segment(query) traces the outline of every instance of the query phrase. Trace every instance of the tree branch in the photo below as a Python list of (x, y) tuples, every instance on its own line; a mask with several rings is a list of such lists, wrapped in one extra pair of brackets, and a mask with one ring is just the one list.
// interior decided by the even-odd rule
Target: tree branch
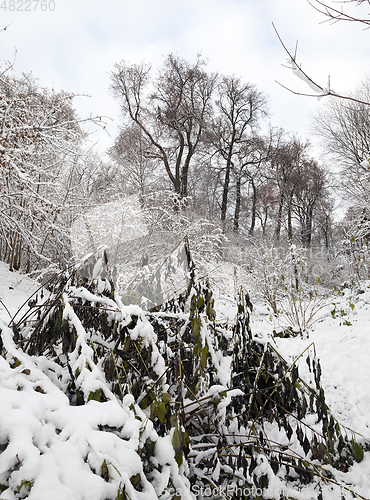
[[(323, 22), (331, 21), (334, 23), (339, 21), (343, 21), (358, 22), (366, 25), (368, 30), (370, 27), (370, 19), (362, 18), (355, 17), (343, 11), (343, 8), (340, 10), (328, 5), (322, 0), (313, 0), (319, 5), (315, 5), (311, 0), (307, 0), (310, 5), (317, 11), (328, 18)], [(370, 4), (370, 0), (346, 0), (336, 3), (356, 3), (358, 6), (365, 2)]]
[(305, 72), (297, 62), (296, 56), (297, 49), (294, 55), (289, 51), (283, 42), (273, 22), (272, 25), (280, 43), (284, 49), (289, 58), (288, 61), (289, 66), (282, 65), (292, 70), (294, 74), (306, 83), (315, 93), (315, 94), (300, 92), (294, 90), (276, 81), (281, 86), (293, 94), (302, 96), (315, 97), (319, 99), (329, 96), (337, 98), (337, 99), (346, 100), (370, 106), (370, 102), (366, 101), (347, 95), (340, 94), (333, 91), (330, 87), (330, 75), (328, 78), (328, 84), (327, 88), (321, 86)]

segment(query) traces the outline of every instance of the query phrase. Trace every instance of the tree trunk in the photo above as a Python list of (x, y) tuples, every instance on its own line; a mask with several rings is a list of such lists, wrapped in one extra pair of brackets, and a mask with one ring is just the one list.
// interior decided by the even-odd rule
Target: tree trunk
[(275, 231), (275, 237), (278, 242), (280, 240), (280, 236), (282, 221), (282, 214), (284, 201), (284, 197), (282, 193), (281, 192), (280, 197), (279, 204), (278, 213)]
[(251, 183), (253, 191), (252, 200), (252, 206), (251, 223), (249, 231), (249, 235), (252, 235), (254, 231), (256, 222), (257, 201), (257, 188), (252, 178)]
[(312, 234), (313, 218), (313, 214), (311, 209), (307, 215), (307, 225), (306, 232), (307, 230), (306, 240), (306, 244), (307, 248), (310, 248), (312, 239)]
[(238, 232), (239, 228), (240, 211), (241, 207), (241, 178), (239, 177), (237, 178), (236, 189), (236, 199), (234, 217), (234, 226), (233, 228), (234, 232)]
[(291, 205), (289, 202), (287, 216), (288, 235), (288, 240), (291, 244), (292, 240), (293, 233), (292, 230), (292, 216), (291, 209)]
[(182, 168), (180, 182), (180, 194), (181, 198), (187, 197), (188, 195), (188, 175), (190, 166), (190, 162), (193, 154), (193, 150), (194, 149), (189, 146), (189, 150), (185, 160), (185, 162)]
[(292, 208), (293, 194), (293, 190), (290, 194), (289, 198), (287, 214), (288, 237), (289, 244), (290, 243), (291, 243), (293, 238), (292, 219)]
[(221, 209), (221, 221), (223, 222), (226, 220), (227, 208), (229, 189), (230, 180), (230, 176), (231, 164), (228, 162), (226, 167), (224, 185), (223, 191), (223, 195)]

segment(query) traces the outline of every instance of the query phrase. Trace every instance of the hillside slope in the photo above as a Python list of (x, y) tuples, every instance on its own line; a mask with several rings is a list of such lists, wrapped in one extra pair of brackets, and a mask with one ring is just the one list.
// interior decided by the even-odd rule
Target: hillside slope
[[(0, 481), (1, 500), (13, 500), (17, 498), (28, 498), (32, 500), (71, 499), (102, 500), (106, 498), (127, 498), (150, 499), (157, 498), (152, 485), (143, 479), (145, 487), (139, 494), (136, 490), (117, 496), (117, 483), (123, 482), (122, 469), (128, 478), (143, 474), (142, 465), (135, 450), (142, 436), (141, 422), (147, 417), (133, 404), (132, 395), (124, 396), (123, 405), (114, 400), (102, 402), (92, 400), (81, 406), (71, 406), (66, 395), (66, 376), (60, 368), (45, 357), (26, 355), (14, 341), (12, 331), (8, 328), (9, 320), (38, 288), (38, 284), (16, 272), (10, 273), (4, 264), (0, 262), (0, 325), (7, 358), (0, 358)], [(274, 327), (262, 306), (255, 306), (251, 324), (253, 335), (262, 343), (270, 343), (290, 363), (297, 362), (301, 376), (310, 384), (311, 375), (301, 354), (307, 349), (315, 349), (322, 368), (322, 381), (327, 403), (334, 417), (343, 425), (352, 430), (358, 441), (370, 440), (370, 365), (368, 361), (370, 350), (370, 286), (365, 282), (360, 293), (354, 294), (348, 290), (335, 300), (335, 304), (327, 308), (326, 313), (304, 337), (279, 338), (273, 335)], [(365, 452), (364, 459), (342, 474), (343, 484), (347, 485), (346, 495), (350, 489), (365, 498), (370, 498), (370, 452)], [(145, 430), (147, 437), (158, 442), (156, 459), (164, 471), (153, 482), (157, 490), (166, 483), (166, 475), (176, 467), (171, 440), (167, 436), (159, 439), (149, 421)], [(215, 301), (225, 318), (235, 316), (235, 308), (232, 301)], [(194, 498), (185, 479), (175, 474), (178, 482), (175, 486), (183, 498)], [(323, 500), (337, 500), (339, 490), (320, 485)], [(312, 487), (298, 493), (296, 498), (317, 499), (319, 490)], [(127, 440), (118, 439), (114, 432), (118, 427)], [(95, 374), (96, 387), (88, 387), (92, 391), (99, 387), (99, 374)], [(6, 477), (12, 488), (1, 487)], [(91, 474), (92, 463), (100, 474)], [(107, 481), (107, 476), (115, 478), (115, 483)], [(160, 498), (171, 498), (164, 493)]]

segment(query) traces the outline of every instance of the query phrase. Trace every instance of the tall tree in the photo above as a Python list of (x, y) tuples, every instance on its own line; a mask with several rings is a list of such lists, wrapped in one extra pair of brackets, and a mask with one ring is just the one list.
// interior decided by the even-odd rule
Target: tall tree
[(293, 235), (293, 222), (292, 224), (294, 194), (299, 183), (300, 175), (305, 154), (308, 147), (308, 143), (304, 143), (295, 137), (282, 142), (276, 149), (271, 162), (271, 171), (269, 175), (275, 181), (278, 188), (279, 198), (277, 213), (277, 217), (275, 229), (275, 238), (279, 242), (284, 219), (286, 216), (288, 241), (292, 241)]
[(159, 162), (154, 158), (152, 143), (139, 126), (135, 123), (131, 123), (121, 129), (113, 145), (108, 151), (110, 157), (120, 170), (121, 175), (125, 180), (129, 192), (137, 193), (141, 196), (144, 196), (148, 190), (158, 183), (158, 176), (155, 175)]
[(244, 83), (238, 78), (234, 76), (223, 76), (218, 87), (218, 98), (216, 102), (219, 113), (215, 122), (210, 138), (215, 148), (217, 153), (222, 160), (220, 164), (220, 168), (223, 173), (223, 183), (221, 209), (221, 220), (225, 222), (227, 213), (232, 169), (237, 167), (235, 163), (239, 163), (238, 158), (248, 142), (250, 143), (251, 137), (253, 133), (258, 127), (259, 120), (262, 116), (267, 115), (267, 100), (263, 93), (257, 90), (255, 86), (249, 83)]
[(201, 146), (203, 137), (212, 116), (212, 97), (215, 87), (217, 78), (215, 74), (208, 74), (205, 69), (206, 63), (199, 57), (192, 63), (170, 54), (166, 59), (156, 78), (150, 79), (150, 67), (144, 64), (131, 66), (124, 62), (118, 63), (112, 73), (112, 89), (115, 96), (119, 99), (124, 117), (136, 124), (151, 143), (150, 157), (160, 162), (163, 166), (176, 193), (182, 197), (188, 196), (188, 182), (191, 163)]
[(260, 186), (258, 190), (258, 194), (256, 206), (256, 217), (259, 221), (263, 236), (266, 235), (268, 228), (273, 225), (273, 224), (276, 219), (276, 208), (278, 205), (278, 191), (275, 182), (270, 179), (263, 182)]
[[(307, 158), (302, 161), (300, 172), (296, 184), (294, 193), (293, 210), (297, 215), (300, 224), (301, 240), (303, 244), (307, 247), (311, 246), (312, 237), (314, 229), (314, 224), (316, 213), (325, 200), (329, 199), (329, 195), (327, 191), (326, 173), (314, 160)], [(327, 240), (325, 245), (328, 245)]]
[[(326, 103), (314, 119), (314, 129), (321, 140), (325, 152), (329, 155), (333, 162), (333, 171), (339, 174), (339, 182), (344, 193), (353, 201), (365, 204), (370, 203), (368, 174), (370, 166), (367, 160), (370, 155), (370, 106), (362, 103), (363, 102), (337, 100)], [(352, 95), (361, 100), (370, 100), (370, 79), (366, 79)]]
[(233, 225), (233, 231), (238, 232), (239, 228), (242, 194), (242, 187), (247, 184), (251, 193), (250, 198), (251, 198), (250, 225), (248, 231), (249, 235), (253, 234), (256, 225), (258, 192), (260, 186), (263, 182), (263, 164), (269, 160), (271, 155), (271, 146), (265, 138), (258, 136), (253, 136), (249, 140), (244, 142), (234, 162), (233, 169), (233, 176), (235, 180), (235, 205)]

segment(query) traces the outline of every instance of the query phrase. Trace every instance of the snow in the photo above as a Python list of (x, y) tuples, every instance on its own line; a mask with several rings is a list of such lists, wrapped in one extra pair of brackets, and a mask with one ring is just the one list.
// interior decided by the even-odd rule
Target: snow
[(328, 78), (327, 88), (323, 88), (316, 84), (311, 78), (306, 75), (303, 71), (297, 64), (294, 59), (290, 58), (287, 61), (287, 67), (293, 71), (293, 74), (306, 83), (317, 95), (317, 99), (319, 100), (323, 97), (331, 94), (335, 95), (333, 91), (330, 87), (330, 75)]
[[(322, 372), (322, 384), (325, 394), (326, 401), (331, 413), (339, 423), (346, 427), (350, 436), (354, 435), (359, 442), (370, 439), (370, 395), (369, 391), (370, 375), (370, 283), (366, 282), (359, 294), (346, 289), (335, 301), (336, 312), (334, 319), (330, 312), (334, 307), (334, 302), (327, 310), (326, 315), (311, 328), (305, 337), (300, 336), (287, 338), (271, 337), (271, 324), (262, 306), (256, 307), (252, 318), (251, 331), (265, 342), (269, 341), (290, 364), (297, 360), (306, 349), (314, 349), (320, 361)], [(370, 452), (367, 452), (363, 461), (354, 464), (348, 473), (342, 475), (343, 479), (354, 490), (368, 499), (370, 492)], [(297, 362), (301, 376), (309, 383), (311, 376), (307, 369), (304, 355)], [(326, 499), (333, 500), (340, 497), (339, 491), (328, 489)], [(349, 304), (355, 304), (352, 310)]]
[[(327, 403), (339, 422), (370, 440), (370, 394), (367, 387), (370, 382), (370, 365), (368, 361), (370, 353), (370, 288), (366, 288), (366, 292), (355, 297), (345, 293), (339, 298), (336, 309), (345, 311), (345, 316), (333, 317), (329, 314), (316, 323), (306, 338), (299, 337), (293, 338), (274, 338), (273, 342), (282, 356), (286, 359), (292, 361), (300, 355), (309, 345), (313, 343), (322, 368), (322, 381), (325, 392)], [(262, 322), (258, 312), (252, 325), (252, 331), (265, 337), (271, 332), (267, 321)], [(356, 303), (353, 311), (347, 305), (352, 300)], [(303, 358), (299, 363), (301, 374), (305, 363)], [(334, 309), (332, 304), (329, 310)]]
[(370, 166), (370, 162), (369, 159), (370, 158), (366, 159), (360, 162), (360, 164), (363, 168), (368, 170)]
[[(137, 474), (142, 476), (143, 491), (126, 491), (130, 498), (143, 500), (156, 498), (166, 486), (170, 475), (175, 478), (173, 485), (184, 498), (195, 498), (190, 494), (185, 472), (178, 474), (178, 466), (174, 460), (171, 434), (157, 440), (155, 459), (162, 467), (162, 472), (154, 471), (151, 484), (145, 478), (140, 457), (136, 452), (143, 432), (149, 437), (154, 434), (151, 422), (147, 420), (143, 431), (144, 415), (129, 394), (120, 404), (111, 394), (106, 394), (108, 402), (91, 401), (81, 406), (71, 406), (63, 390), (63, 379), (58, 376), (57, 367), (43, 357), (37, 358), (24, 354), (15, 344), (8, 326), (10, 319), (39, 287), (34, 281), (15, 272), (10, 273), (5, 264), (0, 262), (0, 325), (7, 358), (0, 357), (0, 485), (11, 469), (10, 487), (1, 493), (1, 500), (28, 498), (32, 500), (100, 500), (117, 497), (117, 484)], [(272, 336), (273, 327), (262, 303), (256, 306), (252, 316), (251, 331), (262, 342), (270, 342), (287, 361), (292, 363), (307, 349), (315, 349), (322, 368), (322, 381), (327, 403), (336, 419), (356, 434), (356, 438), (370, 440), (370, 362), (370, 283), (364, 283), (361, 293), (347, 290), (335, 299), (335, 314), (331, 315), (334, 305), (328, 306), (325, 316), (315, 323), (305, 337), (278, 338)], [(93, 352), (84, 339), (85, 334), (65, 296), (65, 313), (73, 323), (78, 335), (76, 350), (71, 355), (72, 369), (80, 368), (80, 377), (84, 378), (88, 363), (92, 369), (86, 379), (85, 394), (102, 386), (98, 372), (94, 374)], [(347, 486), (367, 498), (370, 491), (370, 451), (361, 462), (353, 465), (347, 473), (341, 473)], [(137, 306), (123, 306), (106, 298), (106, 305), (116, 308), (111, 313), (126, 319), (133, 313), (138, 316), (138, 323), (130, 334), (134, 340), (139, 330), (150, 343), (153, 333)], [(219, 385), (211, 388), (209, 394), (215, 394), (228, 389), (227, 375), (230, 358), (214, 360), (219, 367)], [(268, 493), (294, 494), (277, 477), (272, 475)], [(236, 311), (230, 300), (219, 298), (215, 302), (224, 317), (232, 317)], [(334, 500), (341, 497), (338, 487), (323, 486), (323, 499)], [(301, 374), (310, 384), (310, 377), (303, 355), (297, 362)], [(164, 372), (163, 359), (157, 350), (153, 353), (157, 374)], [(113, 481), (107, 482), (99, 474), (104, 462)], [(300, 493), (294, 492), (295, 498), (315, 498), (307, 491)], [(76, 289), (75, 295), (86, 299), (89, 292)], [(261, 456), (261, 473), (270, 467)], [(113, 432), (105, 432), (103, 428), (120, 428), (119, 436)], [(226, 404), (236, 391), (227, 391)], [(29, 493), (27, 481), (34, 483)], [(19, 362), (12, 365), (12, 358)], [(217, 351), (209, 353), (216, 357)]]
[[(41, 286), (33, 280), (15, 271), (11, 272), (8, 271), (8, 265), (0, 261), (0, 317), (4, 318), (4, 322), (8, 323), (11, 317), (16, 314), (18, 310), (22, 305), (27, 304), (31, 297)], [(22, 310), (23, 313), (29, 308), (26, 306)], [(17, 317), (19, 320), (19, 312)]]

